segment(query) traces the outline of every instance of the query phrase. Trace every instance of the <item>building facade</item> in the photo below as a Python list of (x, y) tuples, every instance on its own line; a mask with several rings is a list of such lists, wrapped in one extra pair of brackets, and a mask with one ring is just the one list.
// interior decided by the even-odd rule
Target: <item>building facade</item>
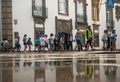
[(75, 36), (76, 30), (80, 28), (82, 44), (83, 44), (84, 46), (85, 42), (84, 34), (87, 26), (91, 26), (92, 27), (95, 40), (95, 46), (99, 48), (102, 48), (102, 40), (101, 42), (102, 35), (105, 29), (109, 29), (112, 28), (116, 29), (118, 37), (117, 38), (117, 46), (118, 50), (120, 48), (119, 39), (120, 41), (119, 36), (120, 36), (119, 31), (120, 30), (119, 25), (120, 24), (119, 19), (120, 15), (119, 14), (120, 10), (119, 5), (120, 7), (119, 1), (116, 1), (115, 6), (115, 8), (111, 9), (106, 7), (106, 3), (105, 5), (106, 0), (3, 0), (1, 1), (2, 5), (2, 38), (5, 37), (7, 37), (10, 42), (13, 43), (10, 45), (14, 46), (14, 37), (17, 35), (19, 35), (21, 39), (20, 40), (21, 44), (23, 44), (22, 41), (24, 34), (27, 34), (29, 38), (30, 37), (32, 38), (32, 42), (34, 42), (35, 38), (38, 38), (39, 35), (44, 33), (48, 35), (52, 34), (51, 33), (55, 34), (59, 34), (64, 33), (66, 38), (67, 38), (69, 33), (73, 33), (74, 38)]

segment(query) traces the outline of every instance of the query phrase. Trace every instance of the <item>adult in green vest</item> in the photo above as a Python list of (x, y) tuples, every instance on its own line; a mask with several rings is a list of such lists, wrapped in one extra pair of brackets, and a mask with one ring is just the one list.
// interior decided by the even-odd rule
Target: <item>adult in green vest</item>
[(86, 67), (85, 65), (85, 73), (88, 78), (91, 78), (93, 74), (93, 67), (91, 65), (87, 65)]
[(92, 50), (93, 50), (92, 39), (92, 33), (91, 26), (88, 26), (88, 28), (86, 30), (85, 36), (87, 40), (87, 42), (85, 46), (85, 49), (88, 50), (89, 49), (89, 45), (90, 45)]

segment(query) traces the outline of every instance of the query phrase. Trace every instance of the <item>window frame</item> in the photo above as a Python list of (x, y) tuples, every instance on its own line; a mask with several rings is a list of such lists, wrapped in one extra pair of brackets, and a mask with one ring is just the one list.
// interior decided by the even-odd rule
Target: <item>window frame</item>
[(48, 17), (47, 14), (48, 16), (47, 12), (48, 14), (48, 9), (46, 7), (46, 0), (41, 0), (41, 5), (38, 7), (40, 7), (40, 11), (38, 11), (36, 9), (37, 14), (39, 12), (39, 14), (38, 15), (34, 15), (34, 11), (35, 3), (36, 0), (32, 0), (32, 13), (33, 17), (43, 18), (44, 19)]
[(61, 15), (67, 15), (68, 17), (69, 13), (69, 0), (65, 0), (66, 4), (66, 9), (65, 13), (60, 12), (60, 0), (58, 0), (58, 14)]
[[(87, 5), (86, 0), (76, 0), (75, 3), (75, 17), (76, 23), (80, 23), (85, 24), (87, 23)], [(83, 21), (78, 21), (77, 18), (77, 8), (78, 10), (77, 6), (77, 2), (84, 4), (83, 5)]]
[[(81, 2), (78, 1), (76, 1), (76, 21), (78, 22), (85, 22), (84, 19), (85, 14), (84, 16), (85, 12), (83, 11), (85, 10), (84, 7), (85, 9), (84, 4), (81, 0)], [(83, 12), (82, 10), (83, 14), (83, 19), (80, 18), (80, 21), (78, 19), (78, 12), (80, 14), (78, 11), (78, 3), (79, 2), (79, 4), (82, 4), (83, 6), (83, 10), (82, 8)]]
[[(99, 21), (99, 5), (97, 5), (101, 2), (99, 1), (91, 0), (92, 2), (92, 20), (95, 21)], [(96, 8), (96, 13), (95, 11)]]
[(107, 8), (106, 6), (106, 26), (111, 28), (115, 28), (114, 27), (113, 14), (113, 9)]

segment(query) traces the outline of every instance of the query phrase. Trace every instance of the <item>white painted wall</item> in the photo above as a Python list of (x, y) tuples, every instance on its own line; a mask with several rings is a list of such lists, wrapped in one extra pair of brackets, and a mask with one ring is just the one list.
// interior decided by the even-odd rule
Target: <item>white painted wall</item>
[[(55, 17), (56, 15), (58, 19), (61, 19), (68, 20), (72, 19), (73, 31), (73, 36), (75, 37), (76, 30), (75, 29), (75, 5), (74, 0), (69, 0), (69, 6), (68, 4), (69, 8), (69, 15), (67, 16), (59, 15), (58, 12), (58, 0), (46, 0), (46, 7), (49, 8), (48, 11), (48, 18), (46, 19), (45, 26), (46, 30), (45, 28), (45, 33), (49, 35), (51, 34), (49, 33), (54, 33), (55, 35)], [(55, 5), (52, 5), (53, 4)]]
[(52, 66), (48, 65), (45, 70), (45, 82), (56, 82), (56, 67), (51, 65)]
[[(32, 42), (34, 42), (34, 23), (32, 15), (32, 0), (13, 0), (12, 4), (13, 6), (13, 33), (14, 35), (14, 32), (19, 32), (19, 34), (21, 38), (21, 44), (24, 44), (22, 43), (22, 39), (24, 35), (25, 34), (26, 34), (32, 38)], [(46, 6), (48, 9), (48, 17), (45, 21), (45, 34), (50, 35), (50, 33), (54, 33), (55, 35), (55, 17), (56, 15), (58, 19), (61, 19), (68, 20), (72, 19), (73, 31), (73, 32), (74, 37), (76, 32), (75, 25), (75, 5), (74, 0), (69, 0), (69, 15), (67, 16), (63, 16), (58, 14), (58, 0), (46, 0)], [(105, 28), (106, 30), (106, 9), (105, 4), (103, 4), (101, 5), (100, 16), (100, 21), (96, 23), (100, 25), (99, 27), (100, 47), (98, 48), (102, 48), (102, 43), (101, 39), (104, 31)], [(93, 23), (92, 18), (91, 0), (86, 0), (87, 4), (88, 4), (87, 9), (87, 15), (88, 21), (88, 25), (92, 26)], [(120, 22), (115, 20), (116, 24), (115, 22), (115, 27), (117, 31), (118, 36), (117, 39), (117, 48), (120, 48), (120, 44), (118, 43), (120, 39), (120, 33), (119, 35), (118, 30), (120, 30), (119, 25)], [(18, 20), (18, 24), (16, 25), (14, 25), (14, 19), (17, 19)], [(114, 12), (114, 20), (115, 18), (115, 10)], [(103, 3), (105, 3), (105, 0), (103, 0), (102, 4)], [(23, 46), (22, 47), (23, 49)]]
[[(100, 15), (99, 17), (100, 19), (99, 25), (100, 23), (99, 30), (99, 37), (100, 47), (101, 49), (103, 44), (101, 39), (105, 29), (107, 28), (106, 25), (106, 5), (105, 4), (101, 4)], [(105, 0), (104, 1), (101, 3), (105, 3)]]
[[(45, 26), (46, 30), (45, 28), (45, 33), (49, 35), (51, 34), (49, 33), (55, 33), (55, 17), (56, 15), (58, 19), (63, 19), (68, 20), (72, 19), (73, 23), (72, 21), (73, 27), (74, 29), (75, 27), (75, 23), (74, 25), (75, 21), (75, 10), (74, 12), (75, 8), (75, 4), (73, 0), (69, 0), (69, 15), (67, 16), (63, 16), (58, 14), (58, 0), (46, 0), (46, 7), (49, 8), (48, 11), (48, 18), (46, 19)], [(52, 5), (53, 4), (55, 5)]]
[[(57, 2), (59, 0), (46, 0), (46, 6), (48, 9), (48, 18), (46, 19), (45, 26), (45, 34), (51, 35), (50, 34), (50, 33), (54, 33), (55, 35), (55, 16), (57, 16), (57, 11), (58, 13), (57, 7), (58, 9)], [(53, 4), (55, 5), (50, 5)]]
[[(118, 21), (117, 22), (115, 11), (115, 7), (113, 11), (114, 16), (113, 16), (115, 23), (115, 28), (117, 35), (116, 48), (119, 49), (120, 49), (120, 20)], [(119, 4), (114, 4), (117, 5)], [(119, 5), (120, 7), (120, 4)]]
[[(13, 0), (12, 3), (13, 18), (12, 21), (13, 19), (13, 35), (14, 35), (14, 32), (19, 32), (20, 38), (21, 38), (20, 41), (22, 45), (23, 43), (23, 38), (24, 34), (27, 34), (29, 38), (30, 37), (31, 37), (33, 44), (34, 42), (34, 24), (32, 14), (32, 0)], [(17, 19), (18, 20), (18, 24), (16, 25), (14, 25), (14, 19)], [(13, 40), (14, 40), (14, 38), (13, 36)], [(23, 44), (22, 47), (23, 49)]]
[[(106, 28), (106, 5), (104, 4), (101, 5), (100, 18), (100, 30), (99, 28), (100, 35), (99, 33), (100, 37), (100, 48), (102, 48), (102, 40), (101, 42), (102, 35), (104, 31)], [(117, 37), (116, 46), (117, 49), (120, 49), (120, 42), (119, 44), (120, 40), (120, 36), (119, 38), (120, 34), (119, 32), (120, 28), (120, 21), (117, 21), (115, 15), (116, 17), (115, 10), (115, 6), (113, 9), (113, 19), (115, 23), (115, 29), (117, 33)], [(105, 1), (101, 2), (104, 3), (105, 3)], [(116, 4), (115, 3), (115, 5), (116, 5)], [(118, 4), (117, 3), (117, 5), (118, 5)], [(120, 5), (119, 4), (119, 6), (120, 6)]]
[[(35, 80), (34, 81), (35, 77), (34, 79), (35, 75), (35, 69), (30, 69), (34, 67), (34, 62), (30, 62), (33, 64), (29, 67), (27, 63), (26, 68), (24, 65), (25, 61), (24, 60), (22, 61), (19, 62), (19, 67), (12, 67), (14, 68), (12, 69), (16, 68), (15, 69), (14, 71), (13, 69), (12, 75), (13, 73), (13, 81), (11, 82), (34, 82)], [(15, 61), (13, 61), (13, 65), (15, 66)], [(17, 68), (19, 69), (16, 69)]]
[(87, 9), (87, 19), (88, 25), (92, 26), (93, 22), (92, 20), (91, 22), (92, 18), (92, 11), (91, 13), (92, 9), (91, 0), (86, 0), (86, 4), (88, 4)]

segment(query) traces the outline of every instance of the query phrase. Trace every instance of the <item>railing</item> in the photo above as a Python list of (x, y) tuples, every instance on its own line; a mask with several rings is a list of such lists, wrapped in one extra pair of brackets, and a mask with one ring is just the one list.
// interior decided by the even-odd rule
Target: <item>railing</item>
[(47, 18), (48, 16), (48, 8), (46, 8), (41, 6), (33, 5), (32, 12), (34, 17)]
[(77, 15), (77, 22), (80, 22), (87, 23), (87, 16), (85, 15)]

